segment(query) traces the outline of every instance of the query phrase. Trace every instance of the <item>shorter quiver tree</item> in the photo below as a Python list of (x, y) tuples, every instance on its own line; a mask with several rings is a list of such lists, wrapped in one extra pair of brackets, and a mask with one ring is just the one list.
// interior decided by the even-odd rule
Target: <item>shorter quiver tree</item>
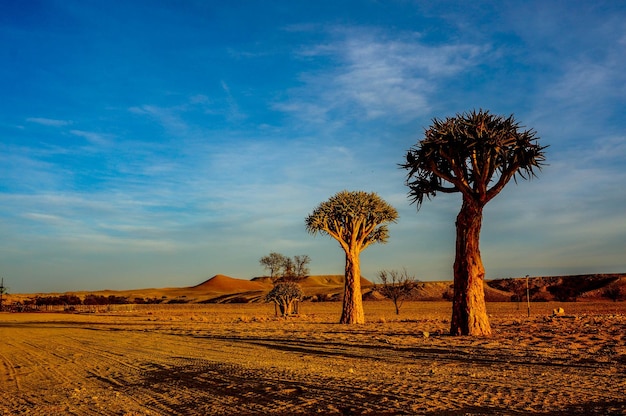
[(360, 264), (360, 253), (372, 243), (385, 243), (388, 238), (388, 229), (386, 223), (395, 222), (399, 216), (396, 209), (390, 205), (375, 193), (369, 193), (361, 191), (341, 191), (327, 201), (320, 204), (306, 219), (306, 230), (313, 235), (319, 233), (328, 235), (338, 241), (345, 253), (345, 282), (342, 314), (339, 323), (352, 324), (361, 324), (365, 322), (362, 302)]
[(294, 282), (286, 281), (277, 283), (271, 291), (266, 295), (265, 302), (274, 302), (280, 311), (281, 316), (288, 316), (296, 313), (296, 307), (297, 302), (303, 300), (304, 294), (300, 286)]

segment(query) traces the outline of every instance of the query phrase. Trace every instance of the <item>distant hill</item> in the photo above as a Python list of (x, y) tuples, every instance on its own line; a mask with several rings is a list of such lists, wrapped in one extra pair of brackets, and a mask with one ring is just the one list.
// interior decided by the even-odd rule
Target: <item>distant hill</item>
[[(531, 301), (556, 301), (595, 300), (605, 298), (607, 290), (616, 288), (621, 291), (623, 299), (626, 300), (626, 274), (588, 274), (584, 275), (531, 277), (527, 280)], [(486, 285), (510, 296), (509, 300), (515, 296), (521, 296), (526, 300), (526, 279), (521, 277), (516, 279), (500, 279), (487, 281)]]
[[(130, 303), (143, 300), (161, 303), (232, 303), (261, 302), (273, 286), (269, 277), (257, 277), (250, 280), (235, 278), (218, 274), (194, 286), (175, 288), (143, 289), (116, 291), (111, 290), (71, 292), (63, 294), (5, 294), (6, 304), (41, 297), (68, 295), (75, 295), (83, 299), (89, 295), (126, 298)], [(608, 290), (620, 294), (621, 300), (626, 300), (626, 274), (590, 274), (586, 275), (535, 277), (528, 278), (531, 301), (573, 301), (608, 300)], [(333, 301), (340, 300), (343, 292), (344, 275), (317, 275), (310, 276), (299, 282), (308, 300), (319, 301)], [(485, 297), (488, 302), (503, 301), (513, 301), (519, 299), (526, 299), (526, 278), (511, 278), (489, 280), (485, 281)], [(438, 281), (436, 282), (422, 282), (414, 296), (414, 300), (437, 301), (450, 297), (452, 290), (452, 281)], [(372, 282), (362, 277), (361, 283), (365, 300), (378, 300), (382, 297)]]
[(271, 282), (266, 282), (251, 280), (236, 279), (225, 275), (218, 274), (207, 280), (189, 289), (196, 291), (232, 292), (242, 292), (254, 290), (264, 290), (272, 287)]

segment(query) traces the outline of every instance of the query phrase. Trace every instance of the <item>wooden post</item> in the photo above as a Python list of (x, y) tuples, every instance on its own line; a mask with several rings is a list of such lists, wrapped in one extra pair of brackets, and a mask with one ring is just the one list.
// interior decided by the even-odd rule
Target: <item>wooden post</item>
[(526, 275), (526, 287), (527, 297), (527, 301), (528, 317), (530, 317), (530, 306), (529, 287), (529, 275)]
[(3, 277), (0, 284), (0, 311), (4, 310), (3, 309), (3, 296), (6, 291), (6, 289), (4, 286), (4, 282)]

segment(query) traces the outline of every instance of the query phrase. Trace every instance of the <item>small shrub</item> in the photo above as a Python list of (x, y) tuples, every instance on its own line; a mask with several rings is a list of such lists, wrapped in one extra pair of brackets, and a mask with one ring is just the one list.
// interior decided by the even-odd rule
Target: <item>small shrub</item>
[(246, 298), (242, 296), (237, 296), (227, 300), (223, 302), (225, 303), (238, 304), (242, 304), (249, 303), (249, 300)]
[(624, 291), (621, 287), (616, 285), (611, 285), (613, 286), (606, 287), (602, 293), (603, 297), (613, 300), (615, 302), (623, 300), (626, 298), (626, 293), (624, 293)]
[(266, 296), (265, 301), (268, 302), (274, 302), (277, 306), (282, 316), (288, 316), (297, 313), (297, 302), (302, 300), (305, 297), (300, 285), (294, 282), (279, 282), (274, 287)]
[(563, 302), (575, 302), (579, 296), (579, 292), (574, 287), (563, 285), (556, 286), (552, 286), (548, 288), (548, 291), (554, 296), (556, 300)]
[(190, 302), (186, 299), (176, 298), (168, 301), (167, 304), (186, 304)]

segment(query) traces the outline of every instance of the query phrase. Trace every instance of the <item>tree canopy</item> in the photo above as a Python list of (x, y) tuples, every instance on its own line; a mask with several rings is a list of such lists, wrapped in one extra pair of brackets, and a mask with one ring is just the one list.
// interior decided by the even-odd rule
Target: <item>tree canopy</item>
[(482, 109), (442, 119), (434, 118), (431, 126), (425, 131), (424, 139), (406, 153), (406, 163), (400, 165), (409, 171), (406, 183), (409, 188), (412, 199), (419, 209), (425, 197), (430, 198), (439, 193), (462, 193), (463, 197), (484, 205), (496, 196), (512, 178), (519, 176), (526, 179), (536, 176), (536, 168), (541, 168), (544, 163), (546, 146), (540, 146), (537, 142), (536, 132), (531, 129), (520, 131), (521, 127), (512, 115), (508, 117), (493, 115)]
[(398, 217), (396, 209), (387, 203), (375, 193), (369, 193), (362, 191), (344, 191), (336, 194), (327, 201), (320, 204), (306, 220), (306, 227), (308, 232), (314, 235), (318, 233), (326, 234), (337, 240), (345, 251), (358, 247), (361, 251), (374, 243), (385, 243), (389, 237), (387, 223), (396, 221)]

